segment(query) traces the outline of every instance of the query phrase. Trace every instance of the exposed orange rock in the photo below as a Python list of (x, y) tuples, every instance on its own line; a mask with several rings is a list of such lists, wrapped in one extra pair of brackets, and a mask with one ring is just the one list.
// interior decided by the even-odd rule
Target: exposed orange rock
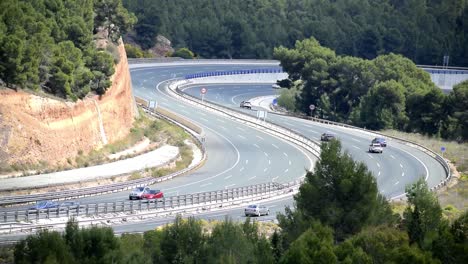
[(0, 89), (0, 164), (35, 163), (39, 161), (45, 161), (51, 164), (63, 163), (66, 159), (75, 157), (79, 151), (87, 152), (102, 147), (104, 142), (100, 127), (100, 122), (96, 103), (99, 109), (106, 138), (110, 144), (128, 135), (137, 112), (132, 95), (130, 75), (124, 47), (122, 43), (118, 48), (120, 53), (120, 61), (112, 78), (112, 85), (102, 97), (96, 96), (88, 97), (75, 103), (34, 95), (21, 90), (17, 92), (9, 89)]

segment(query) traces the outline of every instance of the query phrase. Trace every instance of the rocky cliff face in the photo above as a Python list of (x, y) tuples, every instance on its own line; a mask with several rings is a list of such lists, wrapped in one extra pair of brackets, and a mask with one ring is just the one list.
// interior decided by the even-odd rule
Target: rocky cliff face
[(9, 89), (0, 89), (0, 166), (7, 164), (24, 164), (44, 161), (52, 165), (63, 163), (69, 158), (73, 158), (80, 152), (86, 153), (94, 149), (102, 147), (106, 142), (111, 143), (124, 137), (128, 134), (137, 114), (137, 110), (133, 100), (129, 70), (124, 47), (120, 44), (119, 49), (121, 59), (112, 78), (113, 84), (103, 97), (92, 96), (74, 103), (31, 94), (23, 91), (16, 92)]

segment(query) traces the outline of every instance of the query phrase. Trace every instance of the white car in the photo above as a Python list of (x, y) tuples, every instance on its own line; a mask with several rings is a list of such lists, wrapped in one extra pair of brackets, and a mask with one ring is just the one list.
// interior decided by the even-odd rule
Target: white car
[(370, 153), (383, 153), (383, 148), (380, 143), (374, 143), (370, 145), (369, 150)]
[(137, 199), (142, 199), (143, 194), (144, 194), (150, 191), (149, 187), (137, 187), (129, 194), (129, 198), (130, 200)]
[(265, 206), (260, 205), (256, 204), (254, 204), (246, 207), (244, 211), (246, 217), (249, 216), (254, 216), (269, 215), (269, 209)]

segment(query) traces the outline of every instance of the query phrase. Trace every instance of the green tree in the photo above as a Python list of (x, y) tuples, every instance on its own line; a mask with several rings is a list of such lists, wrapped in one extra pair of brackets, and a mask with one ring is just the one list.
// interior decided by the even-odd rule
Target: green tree
[(61, 235), (57, 232), (42, 231), (35, 235), (30, 236), (18, 243), (15, 247), (14, 257), (15, 259), (15, 263), (55, 263), (75, 263), (73, 258), (69, 251), (69, 249)]
[(178, 57), (186, 59), (193, 59), (194, 57), (194, 55), (192, 51), (191, 51), (187, 48), (181, 48), (177, 50), (170, 56), (174, 57)]
[(366, 96), (362, 98), (359, 111), (360, 111), (360, 118), (359, 122), (361, 126), (376, 130), (392, 128), (397, 128), (401, 129), (403, 128), (407, 118), (405, 114), (405, 99), (403, 86), (394, 80), (379, 83), (370, 89)]
[[(319, 221), (323, 224), (332, 227), (335, 233), (335, 240), (341, 241), (353, 234), (358, 233), (362, 228), (370, 225), (383, 224), (393, 224), (396, 219), (392, 212), (388, 203), (378, 192), (376, 181), (372, 174), (363, 163), (359, 163), (353, 160), (347, 153), (342, 153), (341, 143), (335, 140), (327, 144), (323, 144), (320, 159), (316, 164), (314, 171), (307, 173), (305, 183), (300, 186), (299, 193), (294, 196), (298, 213), (304, 217), (299, 218), (299, 222), (310, 219)], [(286, 230), (289, 230), (287, 225), (292, 225), (295, 221), (286, 221)], [(295, 219), (297, 215), (293, 215), (290, 219)]]
[(332, 229), (323, 226), (318, 223), (314, 223), (311, 228), (308, 229), (297, 238), (290, 246), (280, 261), (280, 263), (338, 263), (337, 258), (334, 252)]
[(428, 188), (427, 184), (423, 178), (421, 178), (414, 184), (406, 188), (408, 202), (408, 206), (405, 210), (404, 214), (405, 222), (405, 227), (408, 233), (411, 243), (416, 243), (424, 250), (431, 250), (432, 244), (438, 237), (439, 228), (443, 222), (442, 217), (442, 210), (436, 197)]
[(178, 215), (172, 224), (163, 230), (161, 243), (160, 245), (163, 261), (167, 263), (192, 263), (201, 258), (202, 251), (205, 240), (205, 238), (202, 232), (201, 222), (192, 217), (185, 220), (179, 215)]

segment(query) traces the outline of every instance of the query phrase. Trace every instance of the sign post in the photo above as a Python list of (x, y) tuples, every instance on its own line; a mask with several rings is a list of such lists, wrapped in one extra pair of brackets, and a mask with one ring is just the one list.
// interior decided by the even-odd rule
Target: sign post
[(444, 151), (445, 153), (446, 149), (443, 145), (441, 148), (442, 158), (444, 155)]
[(200, 91), (202, 98), (202, 104), (204, 100), (204, 98), (205, 93), (206, 95), (207, 89), (203, 87), (203, 89), (202, 87)]
[(312, 118), (313, 116), (313, 112), (315, 108), (315, 105), (314, 104), (310, 104), (309, 107), (309, 109), (311, 110), (310, 114)]

